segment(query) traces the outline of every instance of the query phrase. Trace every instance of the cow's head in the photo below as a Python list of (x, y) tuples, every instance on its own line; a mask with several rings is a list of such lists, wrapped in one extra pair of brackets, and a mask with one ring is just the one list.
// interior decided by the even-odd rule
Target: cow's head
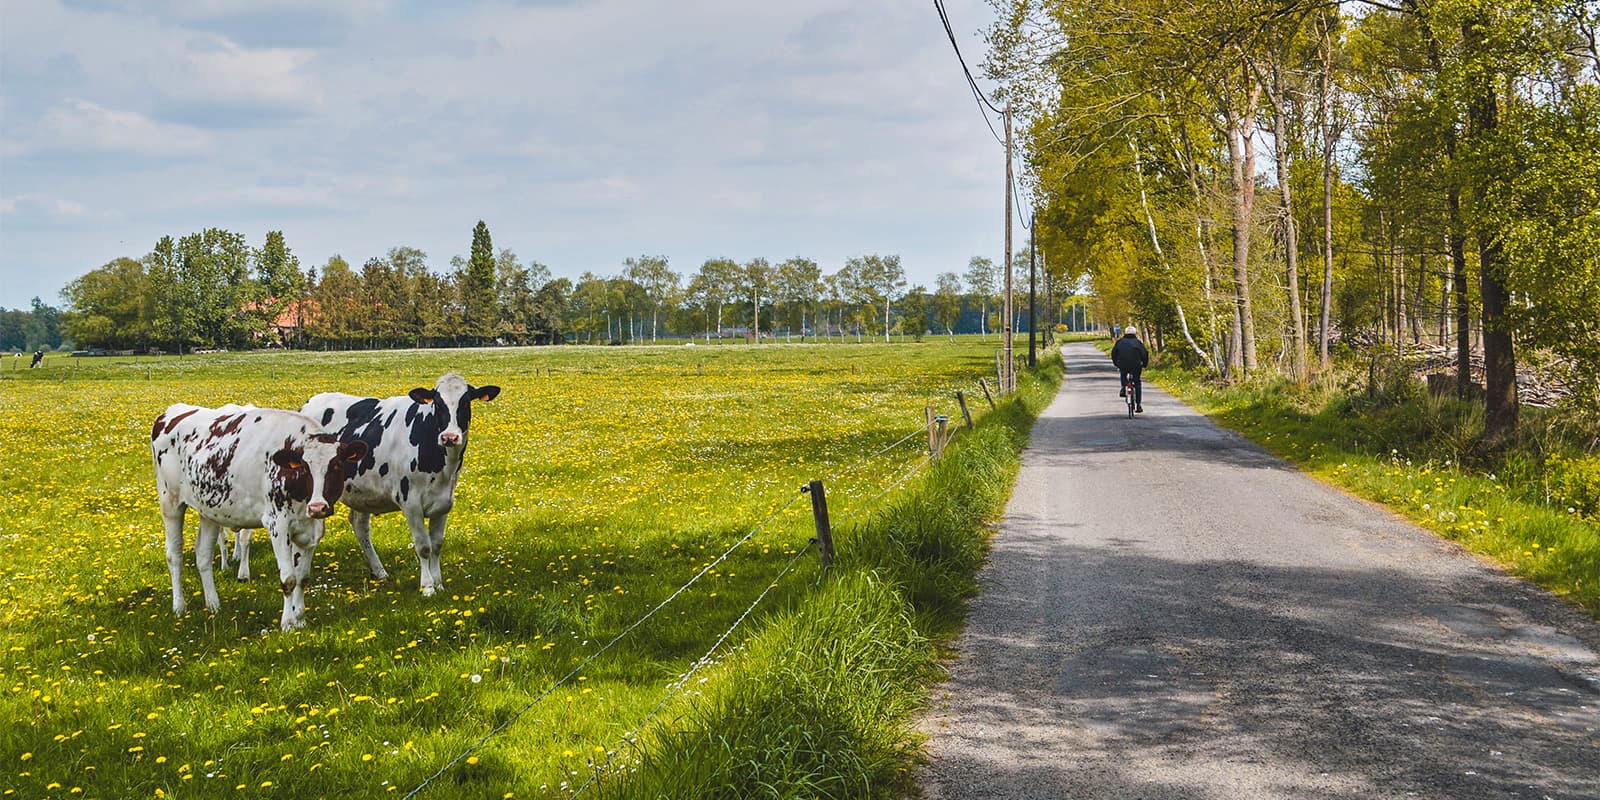
[(471, 406), (473, 401), (492, 401), (500, 392), (499, 386), (472, 387), (461, 375), (450, 373), (441, 377), (434, 388), (416, 388), (410, 391), (409, 396), (416, 403), (433, 406), (435, 410), (431, 417), (437, 430), (439, 444), (448, 448), (464, 444), (471, 418)]
[(356, 465), (368, 452), (368, 444), (359, 440), (341, 443), (332, 434), (315, 434), (297, 442), (292, 438), (285, 440), (284, 447), (271, 455), (272, 500), (283, 505), (293, 502), (304, 504), (307, 517), (318, 519), (327, 517), (343, 493), (346, 470), (354, 471)]

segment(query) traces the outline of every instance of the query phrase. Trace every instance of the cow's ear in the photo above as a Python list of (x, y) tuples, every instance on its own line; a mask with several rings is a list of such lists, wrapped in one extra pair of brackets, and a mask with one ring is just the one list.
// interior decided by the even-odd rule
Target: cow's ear
[(271, 456), (271, 460), (281, 468), (287, 470), (294, 470), (303, 467), (303, 462), (300, 453), (291, 449), (285, 448), (277, 451)]
[(352, 462), (357, 462), (366, 457), (369, 451), (368, 445), (365, 441), (357, 440), (341, 443), (339, 447), (339, 451), (340, 457), (344, 460)]
[(491, 401), (495, 399), (500, 392), (500, 387), (492, 385), (487, 386), (470, 388), (469, 393), (474, 400), (487, 401)]
[(434, 398), (434, 394), (433, 390), (424, 388), (414, 388), (409, 393), (409, 397), (415, 402), (419, 404), (431, 404)]

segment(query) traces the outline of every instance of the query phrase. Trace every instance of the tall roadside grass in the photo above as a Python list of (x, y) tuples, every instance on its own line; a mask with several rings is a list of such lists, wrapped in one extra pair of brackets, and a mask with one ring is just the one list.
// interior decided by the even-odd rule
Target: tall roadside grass
[(921, 742), (909, 724), (938, 673), (936, 644), (955, 633), (987, 548), (985, 522), (1002, 512), (1034, 420), (1055, 393), (1064, 372), (1059, 355), (1049, 355), (1035, 371), (1019, 376), (1019, 391), (983, 417), (974, 430), (959, 433), (944, 454), (871, 516), (843, 523), (836, 530), (838, 557), (831, 572), (818, 576), (813, 590), (791, 597), (786, 607), (768, 612), (733, 654), (703, 676), (690, 679), (686, 700), (674, 712), (679, 722), (643, 736), (633, 762), (603, 778), (598, 795), (610, 798), (890, 798), (908, 793)]
[(1600, 618), (1600, 456), (1592, 452), (1595, 430), (1579, 416), (1554, 411), (1524, 407), (1521, 434), (1509, 447), (1490, 453), (1478, 445), (1484, 418), (1479, 404), (1430, 396), (1405, 369), (1377, 370), (1350, 364), (1312, 384), (1298, 385), (1280, 379), (1228, 386), (1206, 382), (1196, 373), (1159, 361), (1147, 375), (1208, 415), (1314, 475), (1393, 510), (1571, 601)]

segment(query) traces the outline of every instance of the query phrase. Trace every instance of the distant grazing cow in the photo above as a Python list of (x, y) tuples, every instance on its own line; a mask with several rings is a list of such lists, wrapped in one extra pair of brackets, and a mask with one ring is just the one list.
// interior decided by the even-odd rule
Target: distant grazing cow
[(158, 497), (165, 526), (167, 561), (171, 578), (174, 612), (180, 616), (187, 610), (180, 576), (185, 509), (193, 507), (200, 518), (196, 554), (207, 609), (215, 612), (219, 606), (212, 573), (212, 559), (223, 527), (267, 529), (278, 565), (284, 603), (280, 625), (283, 630), (303, 626), (304, 586), (311, 564), (311, 555), (324, 533), (325, 520), (344, 491), (346, 468), (369, 455), (365, 442), (343, 442), (321, 430), (315, 421), (295, 412), (236, 406), (212, 409), (177, 403), (158, 416), (150, 434)]
[(331, 432), (336, 432), (340, 443), (364, 443), (367, 451), (346, 483), (344, 501), (349, 506), (352, 529), (367, 559), (372, 576), (381, 581), (388, 576), (371, 543), (370, 516), (400, 510), (409, 527), (420, 566), (420, 587), (425, 596), (443, 586), (440, 568), (440, 552), (465, 454), (473, 401), (491, 401), (501, 392), (498, 386), (472, 387), (462, 376), (452, 373), (440, 377), (434, 388), (415, 388), (408, 395), (380, 399), (325, 392), (310, 399), (301, 410)]

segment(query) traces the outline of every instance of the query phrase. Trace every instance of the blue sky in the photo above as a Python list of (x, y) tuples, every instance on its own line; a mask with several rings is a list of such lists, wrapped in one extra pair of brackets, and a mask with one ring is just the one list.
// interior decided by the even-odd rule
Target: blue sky
[[(855, 254), (899, 253), (911, 280), (931, 286), (939, 271), (963, 272), (971, 255), (1001, 259), (1003, 155), (971, 99), (931, 2), (924, 0), (809, 0), (805, 2), (546, 0), (456, 3), (397, 0), (0, 0), (0, 307), (25, 307), (33, 295), (55, 305), (66, 282), (119, 256), (141, 257), (159, 237), (219, 227), (241, 232), (256, 246), (268, 230), (282, 230), (303, 267), (319, 266), (336, 253), (355, 265), (401, 244), (423, 249), (437, 272), (468, 250), (475, 221), (487, 221), (495, 244), (571, 278), (586, 270), (615, 275), (627, 257), (662, 253), (678, 273), (692, 273), (707, 257), (811, 257), (831, 272)], [(981, 59), (991, 12), (982, 0), (946, 3), (970, 64)]]

